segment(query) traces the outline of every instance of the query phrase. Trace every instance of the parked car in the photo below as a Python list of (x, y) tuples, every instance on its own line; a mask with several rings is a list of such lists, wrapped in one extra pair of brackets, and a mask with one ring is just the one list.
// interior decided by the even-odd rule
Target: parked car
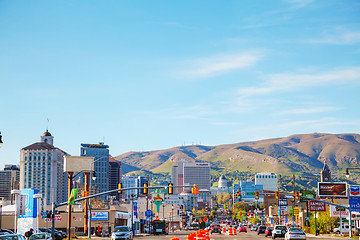
[(250, 231), (257, 231), (258, 227), (256, 226), (252, 226), (250, 229)]
[(5, 235), (14, 234), (14, 232), (8, 229), (0, 229), (0, 235), (4, 235), (7, 234)]
[(300, 239), (304, 240), (306, 239), (306, 235), (304, 231), (300, 228), (290, 227), (292, 228), (289, 228), (285, 235), (285, 240)]
[(221, 226), (218, 224), (214, 224), (210, 226), (210, 234), (215, 233), (217, 233), (221, 234), (222, 230)]
[[(64, 237), (63, 233), (55, 229), (54, 230), (54, 234), (55, 240), (62, 240)], [(42, 232), (52, 234), (52, 232), (51, 228), (39, 228), (39, 231)]]
[(334, 231), (336, 233), (340, 234), (340, 231), (344, 233), (348, 233), (350, 229), (349, 225), (342, 225), (340, 229), (340, 227), (334, 228), (333, 232)]
[(115, 227), (111, 236), (111, 240), (121, 240), (125, 239), (128, 240), (133, 239), (133, 234), (129, 227), (127, 226), (118, 226), (116, 227)]
[(26, 240), (25, 236), (24, 236), (20, 234), (2, 234), (4, 235), (0, 235), (0, 240)]
[(272, 236), (273, 227), (267, 227), (265, 231), (265, 237)]
[(30, 236), (29, 240), (36, 240), (41, 239), (52, 240), (51, 234), (46, 232), (44, 233), (35, 233)]
[(275, 239), (277, 237), (284, 237), (287, 230), (287, 227), (284, 225), (275, 225), (275, 226), (272, 232), (272, 239)]
[(238, 231), (241, 232), (247, 232), (247, 228), (245, 226), (241, 225), (240, 227), (239, 225)]
[(266, 229), (266, 226), (262, 225), (258, 227), (257, 231), (257, 235), (262, 234), (260, 233), (265, 233)]

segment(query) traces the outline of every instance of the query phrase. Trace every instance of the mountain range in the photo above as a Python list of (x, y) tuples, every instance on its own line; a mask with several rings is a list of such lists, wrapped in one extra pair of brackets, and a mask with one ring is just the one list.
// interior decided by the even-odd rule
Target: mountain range
[(219, 171), (226, 169), (229, 171), (272, 172), (280, 174), (287, 174), (303, 172), (311, 173), (320, 171), (326, 163), (332, 171), (337, 171), (345, 169), (347, 167), (360, 167), (360, 134), (339, 134), (313, 133), (311, 134), (299, 134), (286, 137), (212, 146), (195, 145), (174, 147), (169, 149), (139, 152), (129, 152), (116, 156), (115, 159), (121, 161), (128, 169), (135, 170), (144, 170), (151, 171), (155, 173), (170, 172), (172, 166), (177, 165), (177, 161), (183, 159), (191, 162), (200, 161), (210, 162), (212, 170)]

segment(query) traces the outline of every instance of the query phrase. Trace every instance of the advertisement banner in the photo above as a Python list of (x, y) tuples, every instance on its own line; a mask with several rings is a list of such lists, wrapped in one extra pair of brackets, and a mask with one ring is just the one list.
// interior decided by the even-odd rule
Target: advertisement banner
[(347, 183), (341, 182), (329, 183), (331, 182), (318, 182), (318, 196), (321, 197), (347, 197)]
[(310, 200), (309, 203), (309, 210), (312, 211), (321, 212), (325, 212), (326, 210), (326, 204), (321, 202), (315, 201)]
[(345, 208), (341, 209), (338, 207), (331, 205), (330, 206), (330, 217), (340, 217), (340, 214), (342, 218), (343, 216), (344, 218), (349, 216), (349, 211), (346, 209)]
[(350, 197), (349, 202), (351, 211), (360, 211), (360, 197)]
[(25, 202), (25, 213), (23, 214), (19, 214), (18, 217), (21, 218), (36, 218), (37, 216), (37, 199), (33, 197), (34, 195), (38, 193), (38, 190), (36, 189), (22, 189), (20, 195), (24, 195), (26, 199)]
[(350, 185), (350, 197), (360, 197), (360, 185)]
[(17, 214), (21, 215), (25, 215), (26, 198), (28, 196), (24, 195), (19, 195), (19, 206), (18, 204), (19, 209), (17, 209)]
[(109, 220), (109, 213), (106, 211), (92, 211), (91, 214), (91, 221), (104, 220)]

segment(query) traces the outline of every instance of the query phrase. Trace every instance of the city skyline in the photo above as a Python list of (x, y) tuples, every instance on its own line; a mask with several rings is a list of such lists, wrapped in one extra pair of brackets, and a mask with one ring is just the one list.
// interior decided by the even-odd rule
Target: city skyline
[(81, 143), (105, 142), (112, 156), (131, 151), (150, 151), (191, 144), (216, 145), (316, 132), (333, 133), (360, 133), (359, 89), (360, 81), (360, 27), (359, 16), (360, 4), (356, 1), (277, 0), (269, 2), (265, 1), (190, 2), (146, 1), (126, 2), (113, 1), (101, 2), (79, 1), (75, 2), (45, 1), (30, 2), (22, 1), (0, 3), (0, 47), (2, 54), (0, 58), (1, 100), (0, 130), (4, 143), (0, 150), (0, 169), (7, 164), (20, 164), (20, 149), (37, 141), (46, 128), (55, 137), (54, 146), (58, 147), (71, 155), (79, 156)]

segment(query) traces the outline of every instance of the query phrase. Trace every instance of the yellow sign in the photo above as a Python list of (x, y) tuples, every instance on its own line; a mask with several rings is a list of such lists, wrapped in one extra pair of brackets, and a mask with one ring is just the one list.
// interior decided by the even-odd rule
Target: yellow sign
[(298, 216), (300, 211), (301, 210), (297, 207), (296, 206), (293, 210), (293, 214), (296, 216)]

